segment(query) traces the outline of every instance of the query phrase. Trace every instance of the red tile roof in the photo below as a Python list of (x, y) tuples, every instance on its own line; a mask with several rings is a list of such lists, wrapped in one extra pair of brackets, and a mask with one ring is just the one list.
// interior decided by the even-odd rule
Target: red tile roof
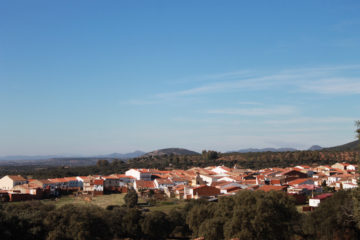
[(19, 175), (8, 175), (8, 177), (14, 181), (26, 181), (26, 179)]
[(300, 184), (309, 180), (313, 180), (312, 179), (306, 178), (301, 178), (303, 179), (298, 179), (288, 182), (289, 185), (296, 185)]
[(70, 181), (77, 181), (79, 180), (75, 177), (66, 177), (63, 179)]
[(265, 192), (274, 191), (283, 191), (288, 187), (286, 186), (280, 186), (268, 185), (264, 185), (260, 187), (256, 190), (261, 190)]
[(136, 183), (136, 188), (139, 189), (155, 188), (155, 185), (153, 181), (137, 180)]
[(64, 182), (62, 183), (67, 182), (69, 181), (64, 178), (55, 178), (54, 179), (50, 179), (48, 180), (55, 183)]
[(102, 179), (96, 179), (93, 181), (94, 185), (103, 185), (104, 184), (104, 180)]
[(311, 199), (318, 199), (322, 200), (330, 197), (334, 194), (331, 193), (324, 193), (326, 194), (321, 194), (316, 196), (313, 198)]
[(164, 179), (160, 178), (155, 180), (158, 184), (166, 184), (170, 185), (174, 183), (170, 180), (168, 179)]

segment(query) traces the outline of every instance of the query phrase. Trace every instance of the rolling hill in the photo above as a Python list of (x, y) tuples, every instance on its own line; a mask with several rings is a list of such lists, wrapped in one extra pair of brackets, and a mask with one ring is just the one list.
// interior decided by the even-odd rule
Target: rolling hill
[(345, 144), (333, 147), (328, 148), (324, 148), (323, 150), (330, 151), (349, 151), (358, 150), (360, 146), (359, 140), (358, 140)]
[(150, 152), (145, 154), (144, 156), (155, 156), (172, 155), (170, 154), (177, 155), (199, 155), (199, 153), (194, 151), (189, 150), (181, 148), (168, 148), (164, 149), (161, 149)]

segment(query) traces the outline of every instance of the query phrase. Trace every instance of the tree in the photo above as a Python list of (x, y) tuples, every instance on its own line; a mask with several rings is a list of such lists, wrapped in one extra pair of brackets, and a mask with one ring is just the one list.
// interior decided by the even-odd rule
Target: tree
[(142, 219), (142, 216), (140, 211), (134, 208), (128, 208), (127, 211), (127, 213), (123, 216), (122, 227), (125, 232), (127, 236), (127, 237), (131, 237), (133, 239), (139, 239), (143, 234), (141, 228), (140, 223)]
[(206, 220), (200, 225), (199, 232), (199, 236), (201, 236), (205, 238), (207, 240), (213, 240), (224, 239), (224, 233), (223, 228), (224, 230), (224, 224), (226, 221), (226, 219), (221, 217), (213, 217), (215, 218), (210, 218)]
[[(360, 191), (359, 187), (353, 192), (354, 211), (355, 218), (357, 221), (357, 226), (360, 230)], [(359, 151), (360, 149), (360, 120), (359, 120), (355, 122), (357, 137), (359, 140)], [(360, 173), (360, 151), (358, 154), (358, 173)], [(360, 186), (360, 178), (359, 177), (357, 182), (359, 184), (357, 185)]]
[(219, 157), (219, 153), (215, 151), (209, 150), (210, 151), (203, 150), (202, 152), (202, 156), (203, 160), (209, 161), (210, 160), (215, 160)]
[(77, 240), (84, 240), (111, 239), (112, 235), (110, 229), (109, 224), (107, 221), (108, 218), (104, 209), (96, 206), (88, 206), (80, 205), (78, 206), (69, 204), (61, 207), (52, 211), (44, 220), (45, 225), (49, 231), (47, 238), (49, 240), (72, 239)]
[(191, 208), (188, 212), (186, 219), (186, 222), (191, 230), (192, 230), (194, 236), (199, 236), (199, 230), (200, 226), (205, 220), (213, 217), (212, 210), (210, 204), (202, 201), (198, 201), (200, 202), (193, 202), (189, 204), (193, 204)]
[(129, 190), (129, 191), (125, 196), (124, 198), (126, 206), (130, 208), (132, 208), (136, 206), (138, 202), (138, 196), (135, 190)]
[(303, 229), (304, 235), (309, 239), (317, 239), (321, 240), (332, 239), (359, 239), (360, 235), (359, 228), (356, 226), (357, 222), (354, 216), (354, 203), (352, 193), (351, 191), (339, 191), (329, 198), (322, 202), (318, 208), (314, 212), (307, 216), (304, 222)]
[(148, 238), (149, 239), (166, 239), (167, 237), (172, 231), (171, 225), (166, 214), (162, 212), (158, 211), (154, 211), (147, 214), (145, 216), (141, 224), (142, 231)]
[(224, 225), (224, 233), (225, 239), (237, 238), (244, 239), (290, 239), (296, 232), (297, 222), (299, 215), (295, 207), (293, 200), (283, 193), (272, 191), (268, 193), (260, 191), (240, 191), (234, 198), (234, 203), (232, 213), (232, 215)]
[[(22, 239), (44, 239), (46, 235), (46, 229), (43, 223), (44, 218), (48, 216), (49, 212), (52, 212), (55, 208), (55, 206), (50, 204), (44, 204), (40, 202), (26, 202), (15, 205), (5, 205), (4, 212), (6, 216), (6, 221), (12, 233), (13, 239), (21, 238)], [(0, 239), (4, 239), (1, 236)]]
[(190, 233), (190, 229), (189, 229), (187, 224), (186, 223), (186, 211), (179, 209), (174, 208), (169, 212), (168, 217), (171, 227), (173, 230), (171, 234), (174, 237), (184, 237), (189, 235)]

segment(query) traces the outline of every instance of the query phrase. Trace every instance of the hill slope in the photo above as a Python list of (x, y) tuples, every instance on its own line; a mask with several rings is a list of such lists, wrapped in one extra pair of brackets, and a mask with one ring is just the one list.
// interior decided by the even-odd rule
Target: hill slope
[(144, 156), (155, 156), (172, 155), (170, 154), (177, 155), (199, 155), (199, 153), (194, 151), (189, 150), (181, 148), (168, 148), (164, 149), (161, 149), (150, 152), (145, 154)]
[(230, 151), (229, 153), (233, 152), (244, 153), (249, 153), (254, 152), (252, 153), (259, 152), (287, 152), (298, 151), (297, 149), (293, 148), (260, 148), (262, 149), (254, 148), (250, 148), (246, 149), (243, 149), (235, 151)]
[(323, 150), (334, 151), (347, 151), (358, 150), (359, 148), (359, 140), (357, 140), (343, 145), (327, 148), (323, 149)]

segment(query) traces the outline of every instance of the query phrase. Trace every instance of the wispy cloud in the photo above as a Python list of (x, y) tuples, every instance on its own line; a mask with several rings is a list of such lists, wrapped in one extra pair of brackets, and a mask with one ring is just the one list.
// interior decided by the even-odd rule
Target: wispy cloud
[(121, 103), (119, 104), (130, 105), (141, 105), (139, 106), (145, 105), (149, 105), (156, 104), (160, 102), (160, 100), (152, 99), (130, 99), (128, 100), (119, 102)]
[(310, 117), (300, 117), (296, 118), (287, 119), (275, 120), (267, 120), (263, 122), (266, 124), (274, 124), (278, 125), (291, 124), (300, 124), (304, 123), (309, 124), (307, 123), (314, 124), (333, 123), (350, 123), (354, 122), (354, 118), (344, 117), (324, 117), (320, 118)]
[[(143, 100), (129, 100), (128, 104), (140, 105), (155, 104), (161, 103), (165, 100), (176, 100), (185, 97), (227, 92), (246, 91), (272, 90), (282, 88), (286, 85), (288, 92), (308, 92), (322, 94), (360, 94), (360, 64), (354, 64), (350, 65), (324, 66), (310, 68), (293, 68), (266, 74), (261, 72), (248, 74), (252, 71), (238, 71), (220, 74), (208, 75), (193, 78), (197, 79), (210, 80), (210, 82), (194, 87), (172, 91), (152, 94)], [(239, 104), (251, 104), (245, 102)]]
[(197, 76), (189, 76), (171, 81), (171, 83), (175, 83), (176, 84), (180, 83), (197, 82), (203, 82), (207, 81), (210, 82), (216, 80), (224, 81), (228, 81), (233, 79), (237, 79), (253, 77), (257, 73), (251, 70), (240, 70), (238, 71), (229, 72), (213, 74), (208, 74)]
[(324, 79), (315, 81), (312, 83), (308, 85), (302, 85), (303, 89), (308, 91), (315, 92), (323, 94), (360, 94), (360, 77), (358, 78), (340, 78)]
[(268, 89), (273, 87), (286, 85), (296, 90), (300, 89), (325, 94), (343, 93), (348, 94), (359, 94), (359, 78), (349, 77), (342, 76), (347, 74), (344, 70), (360, 70), (360, 65), (341, 65), (339, 66), (329, 66), (314, 68), (287, 69), (273, 74), (265, 74), (255, 77), (246, 78), (238, 80), (226, 81), (221, 80), (200, 86), (182, 90), (171, 92), (156, 94), (155, 97), (160, 98), (174, 98), (184, 96), (204, 94), (241, 90), (247, 91), (251, 90)]
[(262, 105), (264, 104), (259, 102), (245, 101), (241, 101), (237, 102), (237, 104), (242, 105)]
[(296, 108), (292, 106), (275, 106), (277, 107), (259, 108), (236, 108), (220, 109), (216, 109), (208, 110), (207, 113), (212, 114), (233, 115), (254, 116), (258, 116), (279, 115), (287, 115), (296, 113)]

